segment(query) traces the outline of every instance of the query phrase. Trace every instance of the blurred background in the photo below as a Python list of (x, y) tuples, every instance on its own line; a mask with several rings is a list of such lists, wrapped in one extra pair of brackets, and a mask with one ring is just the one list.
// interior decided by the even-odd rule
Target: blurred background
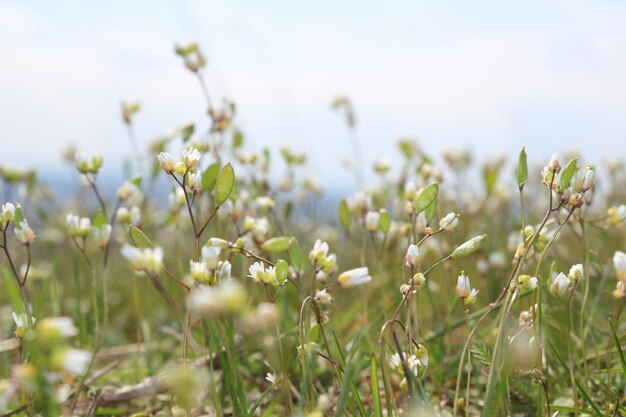
[(588, 162), (600, 163), (607, 157), (625, 157), (626, 140), (626, 3), (605, 1), (452, 2), (398, 1), (390, 3), (354, 1), (172, 1), (30, 2), (1, 0), (0, 5), (0, 163), (20, 168), (36, 167), (43, 177), (54, 178), (65, 171), (61, 150), (72, 142), (82, 151), (105, 156), (104, 176), (116, 174), (131, 150), (120, 112), (120, 100), (138, 100), (143, 108), (134, 120), (137, 138), (142, 145), (183, 123), (196, 122), (201, 130), (210, 126), (198, 81), (174, 53), (174, 44), (197, 40), (209, 62), (205, 74), (213, 99), (229, 98), (238, 104), (237, 124), (243, 129), (249, 149), (276, 148), (283, 144), (308, 153), (308, 169), (327, 187), (353, 186), (353, 175), (341, 165), (352, 154), (344, 118), (330, 110), (329, 103), (336, 95), (348, 95), (355, 108), (358, 134), (367, 167), (378, 157), (400, 158), (395, 141), (402, 137), (416, 138), (427, 153), (437, 156), (445, 149), (468, 146), (479, 161), (496, 154), (506, 154), (511, 162), (525, 145), (532, 160), (545, 161), (551, 153), (578, 149)]

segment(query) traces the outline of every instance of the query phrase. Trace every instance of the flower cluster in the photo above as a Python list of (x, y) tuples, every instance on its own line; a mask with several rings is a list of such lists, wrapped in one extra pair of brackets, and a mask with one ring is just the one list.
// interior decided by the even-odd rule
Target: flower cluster
[(309, 253), (309, 258), (311, 262), (312, 262), (316, 269), (316, 273), (331, 274), (336, 270), (337, 262), (335, 253), (329, 254), (329, 247), (328, 243), (317, 239), (312, 250)]
[(196, 280), (204, 284), (213, 285), (219, 280), (226, 280), (231, 278), (231, 271), (232, 267), (229, 261), (220, 261), (219, 257), (221, 250), (220, 246), (211, 244), (212, 245), (206, 245), (202, 248), (201, 253), (202, 258), (200, 262), (195, 262), (190, 259), (190, 268), (192, 277)]
[(576, 166), (577, 158), (570, 161), (565, 169), (562, 170), (558, 158), (558, 154), (553, 154), (549, 162), (541, 171), (543, 183), (551, 188), (556, 193), (563, 204), (567, 204), (573, 207), (579, 207), (583, 205), (585, 193), (593, 187), (595, 176), (595, 168), (591, 166), (587, 166), (580, 170), (576, 171)]
[(262, 262), (256, 262), (249, 267), (249, 277), (253, 279), (256, 282), (261, 283), (266, 285), (279, 286), (283, 285), (286, 280), (279, 280), (277, 276), (275, 266), (265, 267)]

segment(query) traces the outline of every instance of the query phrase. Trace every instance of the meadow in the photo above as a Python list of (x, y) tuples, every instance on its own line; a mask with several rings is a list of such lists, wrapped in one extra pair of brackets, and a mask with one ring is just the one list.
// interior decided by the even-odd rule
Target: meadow
[(0, 259), (0, 416), (225, 416), (539, 416), (626, 415), (626, 323), (622, 317), (626, 298), (626, 161), (586, 161), (583, 153), (538, 160), (523, 149), (516, 155), (492, 158), (479, 166), (467, 150), (448, 151), (437, 162), (423, 145), (401, 138), (393, 149), (403, 161), (399, 165), (382, 159), (371, 165), (360, 157), (356, 115), (348, 97), (336, 97), (329, 106), (346, 123), (337, 140), (351, 141), (355, 192), (343, 197), (327, 217), (320, 204), (325, 186), (302, 174), (308, 155), (290, 147), (251, 152), (237, 123), (236, 104), (212, 97), (205, 58), (195, 42), (174, 51), (206, 100), (209, 131), (192, 124), (181, 125), (142, 148), (136, 138), (132, 122), (141, 115), (140, 103), (122, 102), (120, 122), (128, 127), (130, 164), (133, 171), (111, 197), (102, 192), (101, 177), (111, 162), (70, 148), (64, 156), (82, 185), (70, 198), (58, 201), (35, 172), (1, 166)]

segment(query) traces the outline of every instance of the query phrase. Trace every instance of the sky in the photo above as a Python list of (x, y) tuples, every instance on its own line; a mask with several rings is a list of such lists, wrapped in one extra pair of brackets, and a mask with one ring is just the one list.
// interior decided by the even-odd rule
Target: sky
[(436, 155), (449, 148), (468, 146), (480, 158), (504, 153), (512, 160), (523, 145), (532, 159), (543, 160), (553, 153), (579, 149), (587, 161), (599, 163), (606, 157), (626, 157), (626, 3), (614, 1), (526, 1), (522, 2), (340, 1), (157, 0), (90, 2), (74, 0), (59, 2), (0, 0), (0, 163), (47, 172), (62, 170), (61, 149), (71, 142), (87, 153), (97, 152), (105, 156), (105, 166), (113, 170), (130, 150), (119, 108), (120, 99), (140, 100), (143, 107), (135, 122), (139, 141), (144, 144), (174, 127), (192, 121), (206, 127), (205, 104), (197, 81), (173, 52), (174, 44), (197, 40), (208, 59), (206, 75), (214, 101), (224, 96), (238, 103), (238, 121), (252, 149), (285, 145), (309, 153), (308, 171), (327, 183), (350, 182), (352, 177), (341, 168), (341, 161), (350, 156), (351, 149), (343, 119), (328, 109), (331, 99), (339, 94), (350, 97), (356, 110), (357, 130), (367, 165), (380, 156), (399, 158), (395, 141), (401, 137), (415, 137), (427, 152)]

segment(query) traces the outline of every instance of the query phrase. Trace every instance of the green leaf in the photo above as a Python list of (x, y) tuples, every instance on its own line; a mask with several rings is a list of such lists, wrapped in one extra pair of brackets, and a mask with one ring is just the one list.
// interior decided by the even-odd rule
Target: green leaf
[(233, 132), (233, 136), (232, 141), (233, 139), (232, 145), (232, 149), (236, 149), (242, 146), (244, 141), (244, 137), (243, 133), (239, 130), (238, 129)]
[(426, 186), (416, 197), (414, 201), (415, 209), (415, 213), (418, 214), (425, 210), (429, 206), (434, 202), (438, 194), (438, 183), (434, 182)]
[(280, 252), (287, 251), (290, 247), (291, 242), (294, 237), (282, 236), (278, 236), (267, 240), (261, 245), (261, 249), (268, 252)]
[(15, 227), (19, 230), (21, 229), (21, 225), (20, 224), (25, 218), (23, 212), (21, 208), (21, 205), (17, 204), (15, 206), (15, 212), (13, 222), (15, 223)]
[(304, 259), (304, 255), (297, 240), (294, 238), (291, 243), (289, 249), (289, 257), (291, 264), (295, 270), (299, 272), (302, 267)]
[(218, 206), (222, 205), (229, 197), (231, 193), (234, 186), (235, 181), (235, 177), (234, 170), (231, 164), (229, 162), (220, 170), (217, 176), (214, 193), (215, 201)]
[(374, 413), (374, 417), (382, 417), (382, 410), (380, 394), (380, 389), (378, 380), (377, 367), (376, 360), (374, 355), (371, 356), (370, 373), (371, 387), (372, 393)]
[(467, 256), (471, 254), (477, 250), (481, 246), (487, 235), (483, 234), (484, 235), (477, 236), (465, 242), (456, 248), (450, 256), (455, 259)]
[(437, 211), (437, 199), (436, 199), (426, 208), (425, 213), (427, 224), (429, 224), (433, 220), (436, 215)]
[(562, 191), (566, 190), (569, 186), (572, 178), (576, 171), (577, 167), (577, 162), (578, 158), (576, 157), (571, 160), (568, 163), (561, 173), (560, 179), (559, 188)]
[(288, 277), (288, 272), (289, 266), (288, 264), (285, 260), (279, 259), (276, 264), (275, 269), (276, 276), (279, 282), (284, 282)]
[(153, 245), (149, 238), (138, 228), (130, 224), (129, 229), (129, 235), (131, 243), (135, 246), (139, 248), (152, 248)]
[(346, 200), (342, 199), (339, 204), (339, 220), (342, 226), (347, 230), (348, 230), (350, 226), (351, 218), (349, 208)]
[(527, 181), (528, 175), (527, 155), (525, 149), (526, 148), (522, 148), (519, 155), (518, 162), (518, 186), (521, 191)]
[(100, 228), (107, 224), (107, 219), (102, 210), (99, 210), (97, 214), (95, 215), (93, 220), (92, 223), (94, 227), (99, 228)]
[(621, 365), (624, 376), (626, 376), (626, 360), (618, 337), (616, 331), (614, 324), (611, 318), (607, 319), (609, 320), (613, 337), (614, 343), (617, 350), (618, 356), (620, 360)]
[(210, 165), (204, 172), (202, 176), (202, 188), (206, 190), (211, 190), (215, 185), (219, 170), (220, 165), (218, 161)]
[(381, 231), (385, 234), (387, 234), (390, 228), (391, 222), (391, 220), (389, 214), (386, 209), (382, 209), (378, 212), (380, 213), (379, 223), (379, 227)]

